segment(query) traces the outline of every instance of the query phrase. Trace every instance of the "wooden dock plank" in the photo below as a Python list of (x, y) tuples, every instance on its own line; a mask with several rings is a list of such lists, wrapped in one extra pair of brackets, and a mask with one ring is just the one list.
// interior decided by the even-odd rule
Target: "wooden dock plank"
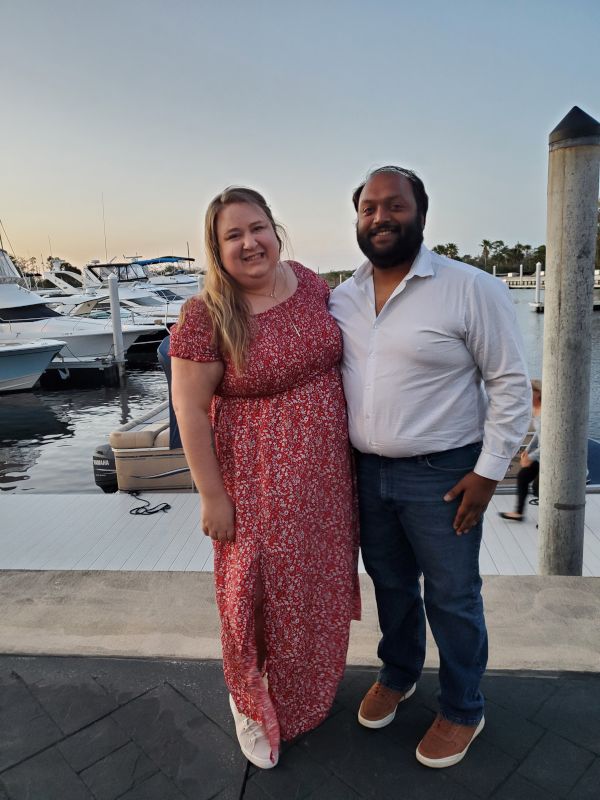
[(186, 566), (184, 571), (213, 571), (213, 544), (211, 539), (203, 535), (194, 554)]
[(190, 527), (193, 515), (198, 516), (198, 497), (194, 495), (182, 495), (174, 502), (172, 495), (170, 504), (172, 508), (164, 517), (162, 524), (153, 527), (130, 554), (123, 565), (123, 569), (136, 571), (144, 568), (147, 561), (153, 564), (157, 561), (176, 531), (182, 527)]
[(510, 497), (504, 496), (498, 504), (493, 500), (486, 514), (484, 521), (484, 537), (486, 541), (493, 535), (498, 539), (504, 551), (509, 557), (514, 569), (514, 574), (523, 575), (535, 574), (535, 561), (532, 557), (530, 543), (525, 535), (527, 522), (513, 523), (504, 520), (499, 516), (499, 512), (510, 509)]
[[(127, 534), (114, 539), (94, 564), (94, 569), (118, 570), (124, 569), (124, 565), (131, 555), (146, 538), (152, 535), (153, 531), (161, 532), (168, 528), (167, 514), (160, 512), (153, 515), (143, 516), (132, 516), (128, 510), (126, 528)], [(153, 503), (164, 502), (157, 498)]]
[[(58, 535), (54, 537), (47, 547), (37, 553), (40, 563), (39, 568), (48, 570), (59, 569), (75, 569), (76, 565), (89, 550), (91, 545), (101, 537), (107, 531), (114, 529), (123, 517), (123, 508), (115, 504), (108, 507), (101, 496), (95, 496), (87, 518), (82, 513), (75, 516)], [(66, 566), (62, 566), (65, 562), (65, 556), (67, 559)]]
[(111, 525), (106, 526), (105, 531), (100, 527), (90, 539), (88, 548), (82, 554), (73, 568), (81, 570), (84, 569), (98, 569), (97, 564), (113, 543), (117, 541), (121, 538), (127, 536), (129, 521), (131, 517), (129, 510), (131, 498), (128, 498), (129, 505), (125, 505), (124, 501), (120, 505), (120, 513), (118, 519)]
[[(107, 569), (111, 558), (121, 551), (125, 542), (131, 552), (132, 546), (132, 532), (143, 531), (146, 535), (157, 523), (156, 516), (140, 517), (131, 515), (130, 510), (136, 506), (140, 505), (138, 498), (134, 498), (127, 494), (108, 495), (120, 511), (120, 515), (116, 522), (104, 531), (99, 530), (100, 535), (96, 535), (93, 543), (89, 550), (83, 554), (77, 564), (75, 569)], [(149, 525), (145, 520), (154, 520)], [(159, 501), (152, 499), (152, 505)], [(139, 541), (139, 535), (135, 541)]]
[[(151, 504), (167, 502), (171, 505), (170, 511), (150, 516), (133, 516), (128, 511), (140, 502), (127, 494), (45, 495), (4, 495), (0, 500), (3, 524), (0, 533), (0, 569), (128, 570), (211, 571), (213, 567), (213, 542), (201, 534), (198, 494), (146, 494)], [(486, 514), (480, 558), (481, 574), (524, 575), (537, 573), (538, 509), (528, 505), (526, 522), (514, 523), (500, 519), (497, 512), (513, 509), (514, 495), (495, 495)], [(587, 495), (584, 552), (584, 575), (600, 576), (600, 495)], [(364, 565), (360, 559), (360, 571), (364, 573)]]
[(190, 562), (195, 558), (197, 553), (200, 553), (203, 557), (202, 561), (206, 561), (206, 550), (203, 546), (206, 538), (205, 534), (196, 527), (192, 532), (188, 540), (175, 559), (171, 562), (170, 570), (177, 571), (189, 571)]
[(71, 519), (80, 519), (74, 502), (65, 503), (64, 495), (29, 495), (25, 497), (2, 497), (3, 517), (5, 508), (14, 509), (16, 513), (11, 526), (5, 529), (10, 538), (1, 552), (7, 556), (18, 560), (21, 556), (27, 560), (38, 547), (43, 546), (55, 535), (60, 535)]
[[(94, 495), (76, 496), (75, 503), (82, 503), (77, 506), (70, 504), (66, 507), (64, 495), (42, 495), (28, 498), (28, 515), (37, 517), (36, 530), (30, 529), (30, 533), (23, 535), (18, 554), (13, 554), (14, 569), (44, 569), (47, 561), (55, 556), (57, 561), (64, 562), (65, 555), (70, 562), (72, 542), (88, 535), (88, 530), (100, 507), (98, 501), (99, 497)], [(103, 513), (109, 518), (108, 508)]]
[(177, 523), (170, 527), (161, 543), (160, 548), (155, 548), (147, 553), (139, 564), (138, 569), (158, 570), (163, 569), (169, 569), (164, 564), (163, 557), (168, 549), (170, 553), (173, 547), (173, 542), (183, 536), (187, 537), (190, 531), (195, 530), (199, 527), (199, 503), (197, 495), (193, 495), (193, 502), (188, 501), (182, 509), (181, 515)]

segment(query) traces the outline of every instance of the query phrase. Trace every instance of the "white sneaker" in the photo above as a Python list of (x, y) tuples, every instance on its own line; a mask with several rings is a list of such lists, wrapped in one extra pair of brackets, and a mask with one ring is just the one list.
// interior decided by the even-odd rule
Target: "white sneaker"
[(253, 764), (262, 769), (270, 769), (277, 765), (278, 759), (271, 760), (271, 749), (265, 729), (257, 722), (239, 712), (231, 695), (229, 695), (230, 706), (234, 719), (238, 741), (243, 755)]

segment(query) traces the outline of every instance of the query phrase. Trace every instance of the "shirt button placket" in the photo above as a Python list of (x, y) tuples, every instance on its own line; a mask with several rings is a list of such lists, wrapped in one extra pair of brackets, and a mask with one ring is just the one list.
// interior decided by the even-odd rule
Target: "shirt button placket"
[(372, 327), (370, 332), (366, 373), (366, 378), (364, 392), (365, 424), (367, 441), (371, 445), (373, 444), (374, 434), (373, 425), (374, 403), (374, 394), (376, 359), (376, 348), (377, 324), (375, 323)]

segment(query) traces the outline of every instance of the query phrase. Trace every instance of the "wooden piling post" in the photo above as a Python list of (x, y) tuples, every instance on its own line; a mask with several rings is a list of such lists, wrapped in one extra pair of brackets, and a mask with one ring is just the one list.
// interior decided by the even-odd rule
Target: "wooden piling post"
[(119, 374), (119, 384), (124, 385), (126, 381), (125, 360), (125, 355), (122, 331), (122, 327), (121, 312), (118, 291), (118, 280), (115, 274), (109, 276), (108, 283), (112, 325), (115, 361), (117, 365)]
[(544, 331), (539, 530), (539, 574), (582, 575), (585, 507), (585, 493), (591, 359), (591, 330), (600, 156), (600, 123), (575, 106), (549, 135), (548, 201), (544, 308), (545, 314)]

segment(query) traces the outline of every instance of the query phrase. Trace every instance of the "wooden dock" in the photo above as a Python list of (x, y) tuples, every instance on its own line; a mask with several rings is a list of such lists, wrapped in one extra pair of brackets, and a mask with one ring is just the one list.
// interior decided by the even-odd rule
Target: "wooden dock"
[[(2, 522), (0, 537), (0, 570), (69, 570), (90, 571), (103, 570), (211, 572), (213, 568), (212, 542), (199, 531), (199, 499), (197, 494), (146, 494), (141, 497), (154, 505), (167, 502), (171, 507), (169, 511), (148, 516), (134, 516), (129, 513), (131, 509), (142, 504), (140, 499), (126, 494), (21, 494), (2, 496), (0, 503)], [(495, 494), (486, 515), (480, 561), (481, 572), (485, 575), (537, 575), (537, 506), (528, 505), (526, 522), (508, 522), (499, 517), (498, 512), (512, 510), (514, 503), (513, 494)], [(600, 577), (600, 494), (587, 494), (583, 576)]]
[[(502, 280), (509, 288), (531, 288), (535, 289), (536, 283), (535, 274), (530, 274), (520, 277), (518, 273), (498, 274), (495, 276)], [(600, 289), (600, 270), (595, 270), (594, 277), (594, 289)], [(545, 275), (542, 271), (540, 286), (541, 290), (545, 290)]]

